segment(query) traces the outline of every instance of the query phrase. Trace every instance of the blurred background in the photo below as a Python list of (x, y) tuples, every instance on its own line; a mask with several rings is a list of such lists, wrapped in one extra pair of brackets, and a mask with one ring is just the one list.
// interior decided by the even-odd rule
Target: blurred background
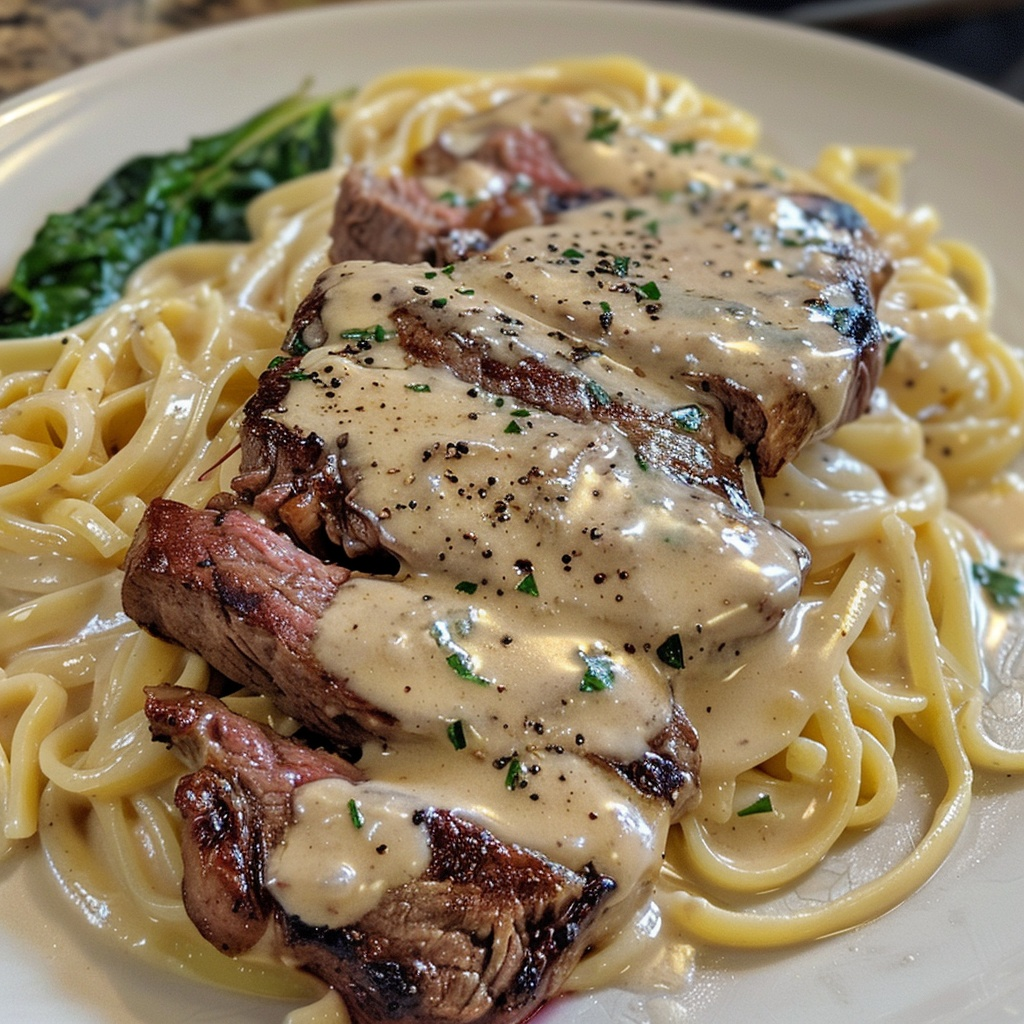
[[(936, 64), (1024, 100), (1024, 0), (756, 0), (704, 0), (699, 6), (730, 10), (817, 27), (872, 42)], [(0, 100), (84, 64), (127, 48), (206, 26), (271, 12), (315, 4), (319, 0), (0, 0)]]

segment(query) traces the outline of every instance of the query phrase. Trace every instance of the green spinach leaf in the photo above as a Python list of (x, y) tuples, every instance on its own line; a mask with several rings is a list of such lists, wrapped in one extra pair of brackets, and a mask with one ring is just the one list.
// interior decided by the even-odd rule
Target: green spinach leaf
[(184, 151), (135, 157), (120, 168), (78, 209), (50, 216), (18, 262), (8, 289), (0, 294), (0, 338), (24, 337), (62, 330), (109, 306), (121, 296), (126, 279), (145, 259), (178, 245), (201, 240), (240, 241), (248, 239), (244, 208), (255, 196), (278, 183), (328, 166), (333, 154), (334, 121), (331, 100), (297, 94), (272, 105), (237, 127), (218, 135), (193, 139)]

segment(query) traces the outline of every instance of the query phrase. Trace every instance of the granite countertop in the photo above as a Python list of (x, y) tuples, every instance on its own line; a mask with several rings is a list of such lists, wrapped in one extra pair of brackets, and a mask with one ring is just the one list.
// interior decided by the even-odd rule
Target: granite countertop
[[(823, 28), (870, 41), (937, 64), (1024, 99), (1024, 0), (704, 0), (705, 6), (736, 10)], [(343, 0), (0, 0), (0, 100), (73, 69), (128, 48), (198, 28), (285, 9)]]
[(73, 69), (132, 47), (202, 27), (314, 3), (316, 0), (0, 0), (0, 100)]

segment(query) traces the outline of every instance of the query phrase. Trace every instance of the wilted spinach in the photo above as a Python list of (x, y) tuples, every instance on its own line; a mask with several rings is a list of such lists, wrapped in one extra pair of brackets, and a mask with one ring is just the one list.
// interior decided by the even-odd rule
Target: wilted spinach
[(223, 134), (193, 139), (185, 151), (135, 157), (120, 168), (94, 192), (85, 204), (70, 212), (50, 215), (17, 264), (7, 291), (0, 293), (0, 338), (24, 337), (60, 331), (107, 307), (121, 296), (127, 276), (149, 257), (183, 243), (211, 240), (239, 241), (248, 239), (244, 208), (256, 195), (281, 182), (328, 166), (332, 157), (334, 123), (331, 100), (298, 94), (277, 103)]

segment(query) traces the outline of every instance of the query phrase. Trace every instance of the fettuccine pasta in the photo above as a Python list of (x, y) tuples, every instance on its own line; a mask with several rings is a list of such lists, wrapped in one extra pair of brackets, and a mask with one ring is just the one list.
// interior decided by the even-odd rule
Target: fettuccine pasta
[[(337, 166), (273, 189), (251, 205), (252, 242), (184, 247), (155, 258), (134, 274), (124, 298), (105, 312), (61, 334), (0, 346), (0, 853), (43, 847), (63, 888), (94, 923), (176, 970), (217, 983), (312, 1003), (319, 997), (312, 981), (253, 956), (228, 960), (196, 935), (182, 908), (179, 824), (171, 797), (182, 766), (172, 753), (150, 741), (142, 691), (156, 682), (207, 689), (211, 672), (201, 659), (141, 632), (120, 610), (121, 563), (148, 501), (162, 495), (198, 507), (231, 485), (242, 405), (277, 352), (297, 306), (327, 264), (328, 235), (339, 174), (356, 161), (406, 169), (447, 124), (525, 91), (571, 94), (654, 136), (702, 140), (743, 155), (758, 149), (757, 120), (682, 79), (620, 58), (552, 63), (509, 74), (419, 69), (381, 77), (338, 104)], [(764, 485), (763, 512), (807, 546), (813, 560), (797, 612), (729, 679), (684, 678), (679, 697), (698, 730), (704, 752), (701, 804), (671, 831), (656, 903), (679, 942), (762, 948), (800, 942), (858, 925), (891, 908), (920, 886), (949, 854), (969, 814), (974, 771), (1021, 771), (1024, 753), (985, 731), (987, 672), (979, 639), (988, 615), (973, 567), (1000, 564), (983, 534), (951, 509), (951, 499), (998, 480), (1024, 447), (1024, 375), (1018, 355), (992, 333), (993, 287), (985, 260), (966, 244), (943, 240), (934, 210), (904, 206), (901, 183), (907, 152), (832, 145), (815, 167), (789, 176), (854, 205), (869, 220), (893, 266), (878, 300), (878, 318), (890, 333), (891, 357), (870, 412), (808, 448)], [(859, 847), (906, 802), (904, 780), (921, 750), (931, 751), (941, 768), (931, 804), (911, 810), (918, 838), (870, 875), (820, 901), (811, 895), (816, 871), (837, 856), (855, 864)], [(633, 936), (585, 961), (572, 980), (578, 988), (606, 984), (633, 953)], [(228, 706), (288, 734), (297, 727), (263, 698), (239, 692)], [(294, 1016), (294, 1023), (344, 1019), (339, 1000), (330, 995)], [(767, 797), (773, 813), (736, 815)]]

